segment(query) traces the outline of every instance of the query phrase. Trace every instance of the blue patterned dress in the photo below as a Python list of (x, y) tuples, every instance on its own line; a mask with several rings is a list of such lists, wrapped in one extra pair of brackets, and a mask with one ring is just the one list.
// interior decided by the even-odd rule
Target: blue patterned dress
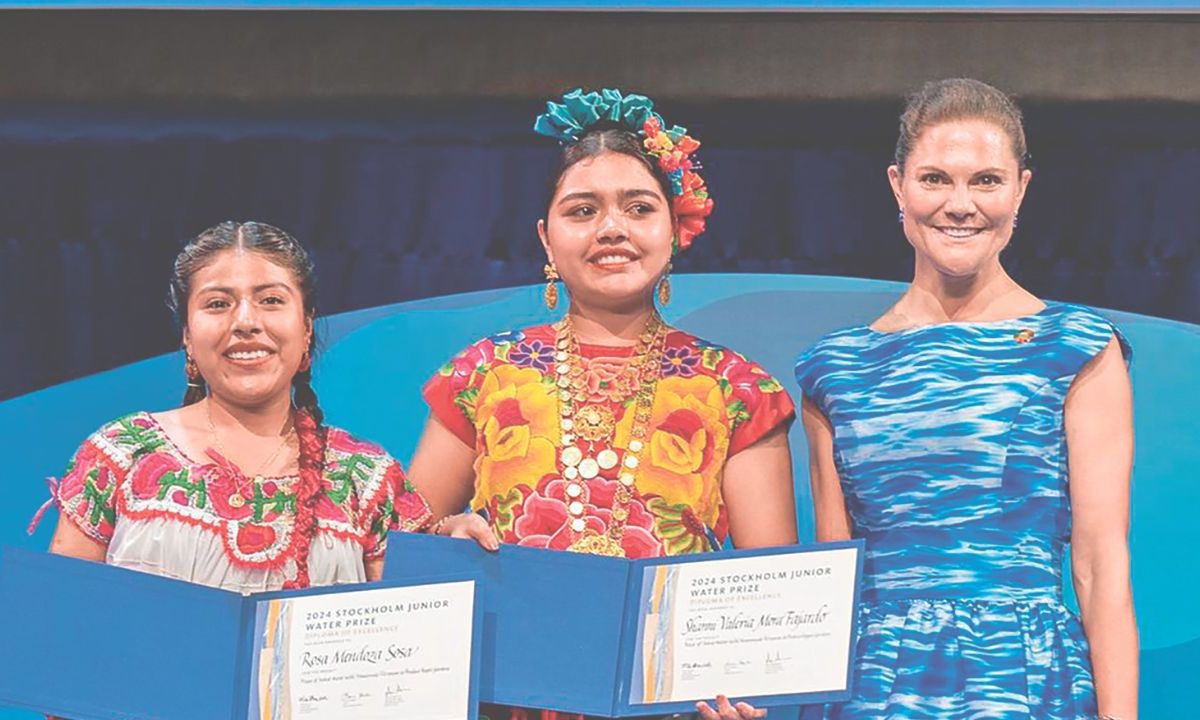
[(1116, 329), (1091, 309), (1050, 302), (1043, 311), (1025, 317), (992, 322), (939, 324), (886, 333), (861, 326), (828, 334), (799, 358), (795, 374), (804, 394), (827, 416), (834, 430), (834, 457), (855, 537), (867, 540), (852, 701), (838, 705), (806, 708), (804, 718), (868, 719), (1095, 719), (1097, 710), (1087, 643), (1080, 621), (1062, 602), (1062, 569), (1072, 527), (1063, 411), (1067, 392), (1076, 374), (1111, 341)]

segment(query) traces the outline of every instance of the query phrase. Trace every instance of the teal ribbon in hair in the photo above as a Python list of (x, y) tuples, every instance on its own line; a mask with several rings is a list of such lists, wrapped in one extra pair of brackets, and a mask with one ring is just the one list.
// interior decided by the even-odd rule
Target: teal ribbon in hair
[[(534, 132), (554, 138), (565, 144), (577, 142), (587, 129), (600, 122), (605, 121), (616, 123), (635, 133), (642, 134), (644, 124), (649, 117), (654, 116), (662, 124), (662, 119), (653, 109), (653, 101), (646, 96), (635, 94), (623, 95), (618, 89), (604, 89), (585, 93), (580, 89), (575, 89), (562, 96), (561, 103), (547, 102), (547, 111), (537, 117), (534, 123)], [(684, 129), (676, 127), (669, 132), (686, 133)]]

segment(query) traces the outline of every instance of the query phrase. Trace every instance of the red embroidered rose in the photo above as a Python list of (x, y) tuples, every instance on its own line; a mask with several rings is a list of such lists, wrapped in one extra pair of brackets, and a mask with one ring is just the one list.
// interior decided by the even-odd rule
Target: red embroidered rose
[(276, 532), (272, 527), (247, 523), (239, 525), (236, 536), (237, 549), (244, 555), (252, 555), (263, 551), (271, 547), (276, 539)]
[[(253, 516), (253, 507), (247, 502), (252, 496), (251, 482), (233, 467), (219, 467), (215, 465), (207, 465), (196, 469), (196, 472), (204, 472), (207, 479), (207, 492), (208, 498), (217, 514), (224, 519), (241, 520)], [(229, 500), (235, 493), (242, 495), (242, 501), (236, 502), (237, 508)]]

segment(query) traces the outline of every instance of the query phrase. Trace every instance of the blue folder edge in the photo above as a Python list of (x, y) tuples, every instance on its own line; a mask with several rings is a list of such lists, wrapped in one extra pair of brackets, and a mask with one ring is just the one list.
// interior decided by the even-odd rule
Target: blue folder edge
[[(506, 545), (493, 554), (481, 549), (474, 541), (408, 533), (392, 533), (384, 578), (405, 579), (428, 574), (433, 569), (479, 572), (484, 600), (484, 639), (482, 643), (480, 698), (483, 702), (596, 716), (613, 716), (613, 686), (618, 676), (622, 620), (627, 593), (630, 564), (627, 560)], [(561, 634), (548, 632), (548, 628), (562, 630)], [(496, 648), (504, 647), (503, 658)]]
[[(384, 577), (407, 578), (430, 571), (428, 563), (444, 563), (455, 569), (478, 568), (484, 587), (488, 639), (483, 642), (481, 664), (488, 679), (483, 682), (482, 701), (524, 707), (614, 717), (695, 712), (693, 701), (635, 704), (627, 701), (635, 654), (643, 570), (650, 566), (802, 552), (855, 549), (854, 608), (860, 604), (864, 541), (859, 540), (654, 558), (634, 561), (507, 545), (494, 554), (482, 550), (469, 540), (393, 532)], [(591, 621), (603, 624), (610, 613), (618, 625), (609, 642), (595, 649), (601, 657), (616, 648), (616, 661), (610, 664), (605, 658), (564, 656), (554, 668), (555, 677), (580, 676), (579, 662), (589, 662), (591, 678), (598, 672), (612, 679), (611, 684), (595, 683), (591, 686), (612, 688), (601, 697), (569, 697), (563, 694), (563, 683), (552, 678), (543, 683), (553, 689), (511, 688), (515, 667), (528, 658), (528, 648), (505, 647), (511, 664), (500, 665), (496, 650), (498, 615), (506, 615), (505, 623), (513, 623), (512, 613), (530, 614), (512, 603), (533, 604), (546, 615), (560, 612), (563, 601), (573, 602), (581, 612), (609, 603), (609, 612), (590, 616)], [(856, 617), (851, 621), (845, 690), (755, 697), (755, 706), (770, 707), (844, 701), (850, 697), (857, 637)], [(528, 573), (531, 567), (544, 569), (550, 566), (563, 574), (552, 582), (548, 581), (521, 600), (500, 594), (494, 585), (502, 585), (517, 567)], [(580, 592), (575, 583), (598, 573), (617, 574), (624, 578), (624, 586), (591, 598)], [(499, 625), (508, 634), (499, 641), (514, 641), (510, 625)]]
[[(254, 627), (258, 604), (266, 600), (362, 590), (469, 581), (474, 582), (468, 703), (468, 720), (478, 720), (483, 609), (479, 576), (472, 572), (431, 574), (367, 583), (243, 595), (173, 579), (64, 556), (0, 545), (0, 633), (6, 651), (0, 654), (0, 704), (78, 720), (122, 720), (168, 716), (209, 720), (213, 717), (247, 718), (250, 705), (251, 670), (255, 648)], [(208, 642), (188, 646), (198, 655), (212, 654), (214, 661), (189, 664), (187, 685), (202, 691), (206, 704), (194, 705), (189, 697), (170, 696), (174, 688), (151, 682), (138, 683), (139, 673), (127, 666), (119, 677), (110, 675), (102, 660), (105, 656), (122, 657), (119, 647), (90, 647), (86, 636), (59, 630), (74, 620), (96, 618), (100, 637), (138, 621), (139, 608), (200, 615), (194, 630)], [(148, 645), (163, 628), (148, 627), (144, 636), (132, 636), (129, 641), (142, 644), (133, 657), (145, 657)], [(117, 596), (131, 600), (129, 605), (117, 608), (95, 602)], [(119, 687), (131, 691), (132, 705), (115, 706)], [(162, 653), (158, 672), (169, 671), (176, 658)], [(68, 616), (56, 613), (65, 602), (79, 611)], [(231, 709), (228, 715), (214, 709), (221, 706)], [(161, 703), (181, 705), (167, 710)], [(76, 622), (69, 630), (81, 630)], [(217, 689), (227, 685), (226, 694)]]
[[(614, 701), (615, 714), (620, 717), (695, 712), (695, 701), (686, 701), (655, 703), (629, 703), (629, 680), (632, 676), (639, 648), (637, 641), (642, 600), (648, 591), (644, 586), (645, 568), (656, 566), (729, 559), (845, 549), (856, 549), (853, 607), (857, 613), (861, 598), (861, 582), (865, 548), (865, 540), (855, 540), (754, 549), (741, 549), (718, 552), (653, 558), (630, 561), (630, 577), (626, 616), (622, 635), (629, 640), (622, 643), (619, 680)], [(850, 699), (857, 643), (857, 617), (851, 618), (845, 690), (809, 693), (780, 694), (754, 697), (752, 704), (756, 707), (766, 708), (810, 704), (841, 702)], [(714, 692), (721, 692), (721, 688), (713, 688)], [(741, 698), (730, 698), (736, 702)]]

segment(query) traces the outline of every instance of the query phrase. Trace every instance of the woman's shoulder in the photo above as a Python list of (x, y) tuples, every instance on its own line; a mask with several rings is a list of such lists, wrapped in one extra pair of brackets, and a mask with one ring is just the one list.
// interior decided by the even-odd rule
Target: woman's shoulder
[(1105, 349), (1115, 339), (1126, 361), (1131, 361), (1133, 353), (1131, 345), (1117, 324), (1102, 312), (1089, 306), (1072, 303), (1047, 301), (1046, 308), (1041, 314), (1045, 329), (1063, 345), (1080, 353), (1085, 362)]
[(867, 324), (860, 324), (836, 329), (819, 336), (802, 350), (798, 356), (796, 362), (797, 367), (820, 360), (828, 356), (846, 353), (853, 353), (869, 344), (872, 338), (883, 334), (874, 330)]
[(383, 446), (375, 442), (360, 437), (343, 428), (331, 425), (326, 425), (326, 454), (340, 460), (354, 456), (374, 462), (382, 462), (387, 463), (394, 462), (393, 458)]
[(663, 376), (681, 375), (688, 376), (699, 373), (716, 375), (732, 382), (742, 379), (762, 380), (764, 390), (777, 388), (766, 386), (777, 382), (761, 364), (737, 350), (678, 329), (673, 329), (667, 336), (663, 359)]
[(166, 441), (161, 425), (149, 411), (138, 411), (124, 415), (105, 423), (89, 435), (87, 441), (106, 449), (133, 453), (153, 450), (165, 445)]
[(553, 361), (555, 342), (555, 331), (552, 325), (544, 324), (520, 329), (503, 331), (480, 338), (463, 349), (438, 370), (444, 376), (461, 375), (484, 370), (496, 363), (518, 362), (527, 359), (549, 363)]

